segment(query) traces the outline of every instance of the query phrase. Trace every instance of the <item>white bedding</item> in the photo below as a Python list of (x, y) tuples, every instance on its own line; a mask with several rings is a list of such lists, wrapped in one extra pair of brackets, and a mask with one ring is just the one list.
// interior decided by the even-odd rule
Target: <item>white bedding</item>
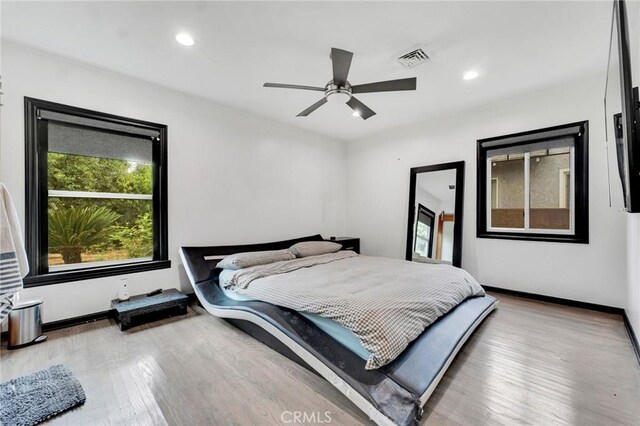
[[(298, 312), (303, 316), (315, 324), (319, 328), (348, 349), (366, 361), (371, 354), (362, 346), (362, 344), (352, 331), (335, 321), (328, 318), (325, 318), (319, 315), (305, 312)], [(219, 276), (220, 287), (223, 293), (228, 297), (234, 300), (241, 301), (247, 301), (256, 300), (246, 295), (240, 294), (224, 286), (230, 286), (231, 279), (238, 270), (223, 270)]]
[(315, 314), (335, 321), (352, 331), (370, 354), (365, 369), (375, 369), (392, 361), (429, 325), (469, 297), (484, 295), (484, 291), (474, 278), (461, 269), (446, 265), (432, 265), (393, 259), (359, 256), (352, 252), (344, 251), (335, 253), (263, 265), (239, 270), (234, 274), (227, 287), (245, 296), (302, 312)]

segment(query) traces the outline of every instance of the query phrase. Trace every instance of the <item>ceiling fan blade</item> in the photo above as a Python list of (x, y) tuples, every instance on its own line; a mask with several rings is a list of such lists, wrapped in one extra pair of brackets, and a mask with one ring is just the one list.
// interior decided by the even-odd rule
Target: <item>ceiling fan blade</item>
[(264, 83), (263, 87), (278, 88), (297, 89), (306, 90), (321, 91), (325, 92), (325, 88), (319, 87), (300, 85), (287, 84), (273, 83)]
[(346, 84), (349, 71), (350, 67), (352, 61), (353, 53), (341, 49), (333, 48), (331, 50), (331, 58), (333, 66), (333, 83), (339, 86), (343, 86)]
[(376, 114), (376, 113), (354, 97), (351, 98), (346, 104), (363, 119), (365, 120), (371, 117)]
[(380, 92), (391, 91), (395, 91), (416, 90), (417, 78), (410, 78), (378, 82), (358, 85), (352, 86), (352, 94), (362, 93)]
[(299, 117), (303, 116), (307, 116), (318, 108), (326, 103), (327, 103), (327, 99), (324, 96), (323, 98), (306, 109), (298, 114), (297, 116)]

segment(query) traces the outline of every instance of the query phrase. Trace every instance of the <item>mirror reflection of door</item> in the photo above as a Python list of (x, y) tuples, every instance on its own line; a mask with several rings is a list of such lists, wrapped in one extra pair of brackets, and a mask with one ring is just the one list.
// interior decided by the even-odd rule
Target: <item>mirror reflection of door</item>
[(425, 263), (442, 263), (460, 266), (461, 256), (461, 223), (455, 223), (462, 218), (462, 211), (457, 212), (456, 208), (462, 209), (463, 193), (455, 187), (464, 183), (464, 161), (412, 168), (410, 185), (409, 216), (406, 260)]
[(443, 260), (451, 263), (453, 255), (453, 245), (454, 215), (443, 212), (439, 215), (438, 222), (438, 231), (436, 245), (436, 253), (435, 260)]
[(414, 243), (414, 252), (422, 256), (432, 258), (434, 229), (435, 213), (418, 202), (418, 204)]

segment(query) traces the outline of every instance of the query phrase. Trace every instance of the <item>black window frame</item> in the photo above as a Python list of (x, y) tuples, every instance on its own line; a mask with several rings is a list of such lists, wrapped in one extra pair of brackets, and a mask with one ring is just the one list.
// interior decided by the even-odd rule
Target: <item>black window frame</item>
[[(570, 243), (589, 244), (589, 149), (588, 120), (567, 124), (478, 140), (477, 145), (477, 238), (485, 238)], [(498, 147), (504, 148), (540, 142), (551, 139), (550, 134), (574, 137), (574, 151), (574, 234), (533, 233), (512, 231), (496, 231), (487, 229), (487, 152), (489, 143), (492, 150)]]
[[(167, 268), (171, 267), (168, 250), (167, 153), (167, 125), (144, 121), (33, 98), (24, 97), (25, 115), (25, 213), (26, 217), (25, 242), (30, 271), (24, 281), (25, 288), (106, 277)], [(159, 136), (152, 139), (152, 164), (153, 255), (152, 260), (90, 267), (54, 272), (49, 272), (47, 267), (48, 245), (48, 215), (47, 211), (48, 199), (47, 162), (48, 147), (47, 132), (47, 120), (41, 118), (39, 113), (43, 110), (144, 129), (157, 131)]]
[(417, 243), (417, 234), (420, 212), (431, 218), (432, 222), (430, 227), (429, 238), (429, 242), (428, 253), (427, 257), (432, 258), (433, 240), (434, 232), (435, 216), (435, 212), (426, 207), (420, 203), (418, 203), (418, 207), (416, 213), (415, 221), (414, 240), (414, 253)]

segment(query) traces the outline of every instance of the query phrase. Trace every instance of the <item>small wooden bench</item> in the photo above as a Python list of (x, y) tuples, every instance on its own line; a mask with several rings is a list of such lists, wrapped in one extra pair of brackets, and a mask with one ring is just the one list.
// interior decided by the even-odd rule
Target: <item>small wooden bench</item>
[(174, 315), (182, 315), (187, 314), (188, 296), (175, 289), (167, 289), (158, 294), (151, 296), (142, 295), (132, 296), (129, 300), (123, 301), (116, 299), (112, 300), (111, 306), (116, 312), (116, 318), (120, 323), (121, 332), (126, 330), (139, 323), (168, 317)]

